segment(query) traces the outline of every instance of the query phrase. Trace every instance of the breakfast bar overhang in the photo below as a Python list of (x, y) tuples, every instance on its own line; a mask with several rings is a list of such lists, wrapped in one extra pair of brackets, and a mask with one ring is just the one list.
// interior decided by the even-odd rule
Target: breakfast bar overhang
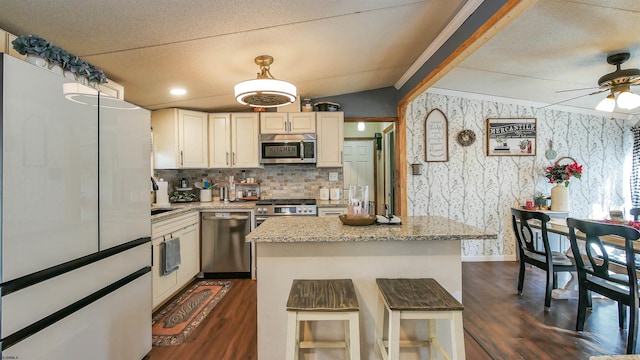
[[(293, 279), (353, 279), (360, 306), (360, 335), (362, 359), (374, 359), (373, 347), (374, 323), (376, 308), (376, 278), (434, 278), (449, 292), (460, 301), (462, 293), (461, 254), (460, 240), (481, 239), (494, 239), (496, 235), (460, 222), (437, 216), (403, 216), (401, 225), (344, 226), (337, 217), (281, 217), (269, 219), (247, 236), (247, 240), (256, 243), (256, 253), (258, 330), (258, 356), (260, 360), (284, 360), (287, 317), (285, 306)], [(318, 359), (332, 358), (338, 350), (323, 350), (312, 354), (307, 358)], [(342, 328), (330, 326), (326, 328), (314, 328), (314, 332), (330, 337)]]

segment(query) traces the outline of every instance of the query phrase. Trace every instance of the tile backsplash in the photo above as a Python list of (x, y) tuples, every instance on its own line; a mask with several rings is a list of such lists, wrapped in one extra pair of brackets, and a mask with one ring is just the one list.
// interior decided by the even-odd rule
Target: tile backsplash
[[(343, 188), (343, 168), (317, 168), (311, 164), (279, 164), (277, 165), (266, 165), (260, 169), (245, 169), (245, 176), (255, 178), (255, 182), (260, 183), (261, 199), (290, 198), (319, 198), (319, 189), (323, 186), (328, 188), (337, 187)], [(191, 169), (161, 170), (154, 170), (154, 178), (163, 179), (169, 183), (169, 195), (173, 192), (181, 178), (187, 178), (190, 187), (196, 182), (201, 181), (205, 178), (210, 179), (221, 186), (228, 186), (228, 176), (234, 176), (234, 180), (240, 182), (243, 178), (242, 169)], [(338, 181), (329, 181), (329, 172), (338, 172)], [(218, 197), (217, 188), (213, 194)]]

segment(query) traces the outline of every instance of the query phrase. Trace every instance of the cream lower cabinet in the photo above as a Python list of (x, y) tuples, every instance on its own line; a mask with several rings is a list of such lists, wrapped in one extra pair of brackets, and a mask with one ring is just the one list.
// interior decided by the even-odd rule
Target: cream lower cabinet
[(259, 158), (258, 140), (259, 134), (259, 113), (220, 113), (218, 114), (209, 114), (209, 167), (214, 168), (255, 168), (260, 167)]
[(207, 168), (209, 163), (208, 156), (208, 143), (207, 132), (208, 126), (207, 113), (173, 108), (152, 111), (151, 122), (153, 134), (154, 169), (201, 168)]
[(346, 214), (348, 209), (345, 207), (325, 207), (327, 208), (318, 207), (318, 217), (335, 216)]
[(317, 167), (343, 167), (343, 145), (344, 137), (343, 133), (344, 119), (344, 112), (316, 112), (317, 142)]
[[(191, 281), (200, 272), (200, 237), (199, 212), (192, 212), (192, 213), (181, 215), (162, 221), (152, 224), (152, 243), (153, 249), (152, 278), (153, 300), (153, 308), (156, 308), (172, 296)], [(163, 243), (166, 241), (176, 237), (180, 237), (180, 246), (181, 264), (178, 270), (163, 276)]]

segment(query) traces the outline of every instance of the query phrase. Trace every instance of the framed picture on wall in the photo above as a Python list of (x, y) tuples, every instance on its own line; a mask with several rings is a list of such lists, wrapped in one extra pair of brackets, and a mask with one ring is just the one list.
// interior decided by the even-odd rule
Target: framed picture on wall
[(487, 156), (536, 156), (536, 118), (487, 118), (486, 140)]
[(438, 109), (433, 109), (428, 114), (425, 120), (425, 162), (444, 162), (448, 161), (448, 120), (444, 113)]

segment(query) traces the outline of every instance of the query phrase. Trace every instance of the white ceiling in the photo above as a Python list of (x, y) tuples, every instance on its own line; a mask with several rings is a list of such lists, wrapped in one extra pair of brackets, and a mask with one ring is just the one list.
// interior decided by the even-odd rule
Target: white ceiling
[[(259, 69), (253, 61), (256, 56), (266, 54), (275, 57), (270, 70), (274, 77), (295, 83), (302, 97), (317, 98), (393, 86), (464, 5), (466, 0), (228, 0), (191, 0), (187, 1), (155, 0), (75, 0), (53, 1), (31, 0), (2, 0), (0, 15), (0, 28), (17, 35), (36, 34), (102, 68), (108, 77), (124, 86), (127, 100), (149, 109), (180, 107), (205, 110), (233, 110), (241, 106), (234, 101), (233, 86), (240, 81), (255, 78)], [(177, 98), (168, 94), (168, 90), (174, 87), (185, 87), (189, 94)]]
[[(479, 49), (433, 86), (437, 88), (530, 101), (539, 107), (559, 102), (563, 105), (586, 110), (593, 110), (597, 103), (608, 94), (586, 95), (598, 90), (597, 80), (604, 74), (614, 71), (615, 67), (606, 63), (606, 55), (621, 52), (631, 52), (630, 60), (622, 64), (622, 68), (640, 68), (640, 1), (636, 0), (539, 0)], [(621, 114), (640, 114), (640, 107), (630, 111), (615, 110)], [(557, 91), (589, 88), (585, 90), (558, 93)], [(636, 86), (630, 90), (640, 95), (640, 87)], [(580, 99), (566, 101), (576, 97)]]

